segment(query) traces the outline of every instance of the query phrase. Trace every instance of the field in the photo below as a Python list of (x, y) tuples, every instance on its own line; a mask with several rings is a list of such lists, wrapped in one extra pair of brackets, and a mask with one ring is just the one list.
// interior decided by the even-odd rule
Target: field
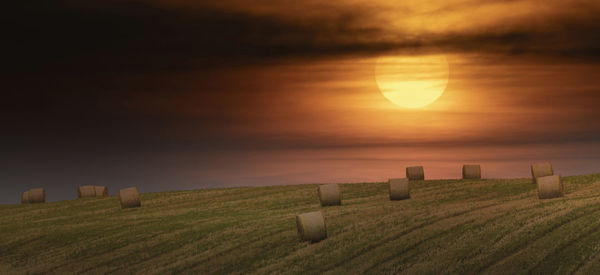
[[(387, 183), (367, 183), (341, 184), (344, 205), (320, 208), (315, 185), (232, 188), (142, 194), (142, 208), (121, 210), (117, 197), (82, 199), (34, 205), (0, 205), (0, 273), (190, 273), (199, 274), (222, 273), (296, 273), (300, 274), (387, 273), (431, 274), (440, 273), (578, 273), (587, 274), (600, 272), (600, 174), (562, 178), (565, 185), (565, 197), (539, 201), (532, 179), (446, 180), (411, 181), (411, 200), (389, 201)], [(327, 224), (328, 238), (312, 245), (298, 240), (295, 221), (296, 214), (322, 209)]]

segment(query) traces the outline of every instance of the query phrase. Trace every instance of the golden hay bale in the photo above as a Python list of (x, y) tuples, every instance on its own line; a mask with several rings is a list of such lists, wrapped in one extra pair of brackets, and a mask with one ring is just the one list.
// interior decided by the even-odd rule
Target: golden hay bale
[(96, 193), (95, 188), (94, 186), (82, 186), (78, 187), (78, 198), (83, 198), (96, 197)]
[(339, 186), (336, 184), (327, 184), (325, 185), (320, 185), (318, 189), (318, 193), (321, 205), (321, 206), (340, 205), (341, 205), (341, 192)]
[(22, 199), (21, 203), (24, 204), (25, 204), (29, 203), (28, 199), (29, 191), (26, 191), (22, 193)]
[(481, 179), (481, 170), (480, 165), (470, 165), (464, 164), (462, 170), (462, 175), (463, 179)]
[(106, 186), (94, 186), (96, 196), (99, 197), (109, 196), (108, 195), (108, 190)]
[(534, 183), (537, 182), (537, 178), (541, 177), (554, 175), (551, 163), (549, 162), (545, 162), (547, 163), (542, 163), (532, 164), (531, 167), (531, 171), (534, 182)]
[(45, 190), (42, 188), (38, 188), (34, 189), (30, 189), (28, 192), (28, 203), (44, 203), (45, 201)]
[(317, 242), (327, 238), (327, 232), (323, 216), (321, 211), (318, 211), (301, 214), (296, 216), (296, 221), (299, 239), (303, 241)]
[(424, 180), (424, 171), (423, 166), (414, 166), (410, 167), (407, 167), (406, 170), (406, 177), (410, 180)]
[(550, 176), (538, 177), (537, 179), (538, 197), (541, 199), (548, 199), (552, 198), (561, 197), (564, 195), (564, 187), (561, 180), (560, 175), (554, 175)]
[(132, 187), (128, 188), (122, 189), (119, 192), (119, 196), (122, 209), (127, 208), (136, 207), (140, 207), (141, 205), (140, 196), (138, 191), (136, 187)]
[(399, 200), (406, 199), (410, 198), (409, 187), (409, 182), (407, 178), (397, 178), (393, 179), (389, 179), (388, 183), (389, 185), (389, 190), (390, 200)]

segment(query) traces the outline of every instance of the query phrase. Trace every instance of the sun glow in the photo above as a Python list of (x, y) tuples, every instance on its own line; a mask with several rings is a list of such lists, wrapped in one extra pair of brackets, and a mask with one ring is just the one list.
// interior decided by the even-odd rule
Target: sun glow
[(377, 84), (383, 96), (396, 105), (407, 108), (419, 108), (424, 107), (432, 103), (442, 95), (447, 85), (449, 73), (449, 66), (445, 56), (441, 55), (428, 55), (426, 56), (412, 56), (408, 57), (388, 56), (378, 58), (375, 71)]

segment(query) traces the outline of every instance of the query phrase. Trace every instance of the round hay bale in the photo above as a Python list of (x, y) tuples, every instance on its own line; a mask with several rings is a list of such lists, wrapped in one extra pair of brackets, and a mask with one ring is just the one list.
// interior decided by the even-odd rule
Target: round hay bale
[(119, 196), (122, 209), (134, 207), (140, 207), (141, 205), (140, 196), (137, 187), (132, 187), (128, 188), (122, 189), (119, 192)]
[(341, 192), (339, 186), (336, 184), (328, 184), (324, 185), (320, 185), (318, 189), (318, 193), (321, 205), (322, 206), (341, 205)]
[(548, 199), (552, 198), (561, 197), (564, 195), (564, 187), (561, 180), (560, 175), (551, 175), (553, 176), (538, 177), (537, 180), (538, 195), (539, 199)]
[(389, 190), (390, 200), (401, 200), (410, 198), (409, 187), (409, 182), (407, 178), (396, 178), (394, 179), (389, 179), (388, 183), (389, 185)]
[(28, 203), (45, 203), (45, 190), (42, 188), (37, 188), (35, 189), (30, 189), (28, 192)]
[(317, 211), (301, 214), (296, 216), (296, 221), (299, 239), (303, 241), (318, 242), (326, 238), (327, 238), (327, 232), (323, 216), (321, 211)]
[(30, 191), (26, 191), (22, 193), (22, 198), (21, 202), (22, 204), (26, 204), (30, 202), (28, 200), (29, 192)]
[(96, 196), (99, 197), (103, 197), (108, 196), (108, 190), (106, 186), (94, 186)]
[(81, 198), (85, 198), (96, 197), (96, 193), (95, 188), (94, 186), (81, 186), (79, 187), (78, 188), (78, 197)]
[(407, 167), (406, 170), (406, 177), (410, 180), (424, 180), (424, 171), (423, 166), (414, 166), (410, 167)]
[(547, 163), (536, 163), (531, 165), (531, 171), (534, 182), (535, 183), (537, 182), (536, 178), (554, 175), (551, 163), (549, 162), (545, 162)]
[(463, 179), (481, 179), (481, 170), (480, 165), (472, 165), (464, 164), (462, 170), (462, 175)]

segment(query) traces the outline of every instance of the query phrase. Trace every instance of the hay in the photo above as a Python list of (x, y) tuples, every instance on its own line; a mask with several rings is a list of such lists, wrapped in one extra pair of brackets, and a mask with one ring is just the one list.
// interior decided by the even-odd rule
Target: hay
[(25, 204), (29, 203), (28, 199), (29, 191), (26, 191), (22, 193), (22, 199), (21, 203), (24, 204)]
[(407, 167), (406, 170), (406, 177), (410, 180), (424, 180), (424, 171), (423, 166), (414, 166), (410, 167)]
[(554, 175), (550, 176), (538, 177), (537, 179), (538, 197), (541, 199), (548, 199), (552, 198), (561, 197), (564, 195), (564, 187), (561, 180), (560, 175)]
[(95, 188), (94, 186), (82, 186), (78, 187), (78, 198), (83, 198), (96, 197), (96, 193)]
[(388, 183), (389, 185), (389, 192), (390, 200), (399, 200), (406, 199), (410, 198), (409, 187), (409, 183), (407, 178), (397, 178), (393, 179), (389, 179)]
[(463, 179), (481, 179), (481, 170), (480, 165), (470, 165), (464, 164), (462, 170), (462, 175)]
[(95, 191), (95, 195), (98, 197), (103, 197), (108, 196), (108, 190), (106, 186), (94, 186)]
[(531, 171), (534, 182), (535, 183), (537, 182), (536, 178), (554, 175), (551, 163), (549, 162), (545, 162), (547, 163), (542, 163), (532, 164), (531, 167)]
[(341, 194), (339, 186), (336, 184), (328, 184), (324, 185), (320, 185), (318, 189), (318, 193), (321, 205), (322, 206), (341, 205)]
[(45, 190), (42, 188), (38, 188), (34, 189), (30, 189), (28, 192), (28, 197), (27, 195), (28, 201), (28, 203), (45, 203)]
[(321, 211), (317, 211), (301, 214), (296, 216), (296, 221), (299, 239), (303, 241), (318, 242), (326, 238), (327, 238), (327, 232), (323, 216)]
[(134, 207), (140, 207), (141, 205), (140, 196), (138, 191), (136, 187), (131, 187), (129, 188), (121, 189), (119, 192), (119, 196), (122, 209)]

